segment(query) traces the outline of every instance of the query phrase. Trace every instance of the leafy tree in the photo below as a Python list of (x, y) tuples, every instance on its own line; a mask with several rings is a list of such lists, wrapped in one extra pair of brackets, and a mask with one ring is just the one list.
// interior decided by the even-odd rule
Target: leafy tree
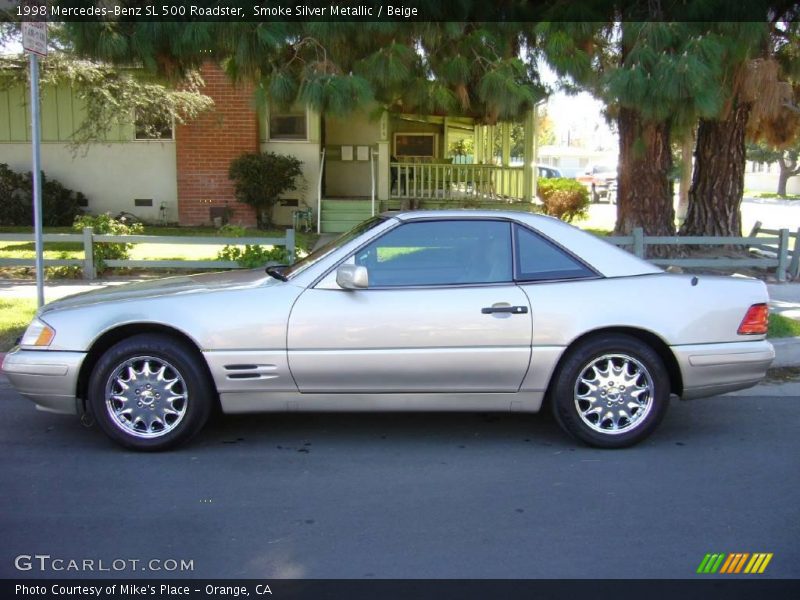
[(765, 142), (755, 143), (751, 143), (747, 145), (747, 158), (752, 161), (761, 163), (770, 164), (777, 163), (779, 166), (779, 174), (777, 192), (778, 196), (786, 196), (787, 183), (790, 178), (795, 176), (800, 175), (800, 135), (789, 148), (779, 149), (771, 147)]
[[(183, 89), (178, 89), (157, 80), (141, 70), (116, 68), (100, 63), (74, 59), (64, 54), (54, 54), (41, 61), (40, 82), (46, 95), (49, 86), (67, 85), (72, 89), (86, 111), (84, 120), (72, 134), (71, 143), (75, 148), (91, 142), (102, 140), (110, 128), (117, 125), (127, 125), (136, 120), (137, 127), (154, 138), (165, 122), (182, 124), (194, 119), (213, 107), (213, 100), (201, 93), (202, 80), (195, 74), (185, 81)], [(27, 85), (27, 60), (23, 57), (0, 57), (0, 90)]]
[(232, 161), (229, 170), (229, 178), (235, 182), (235, 195), (238, 200), (255, 208), (259, 227), (264, 228), (270, 224), (270, 213), (272, 208), (283, 193), (296, 189), (297, 185), (297, 179), (301, 174), (301, 161), (295, 157), (268, 152), (266, 153), (245, 153)]
[[(73, 133), (71, 143), (75, 149), (88, 143), (103, 140), (108, 130), (117, 125), (129, 125), (135, 120), (138, 128), (152, 138), (167, 123), (183, 124), (194, 119), (204, 112), (213, 108), (213, 100), (200, 92), (203, 82), (193, 64), (170, 71), (171, 78), (155, 75), (160, 70), (144, 68), (141, 62), (134, 59), (114, 61), (116, 69), (105, 56), (120, 48), (120, 39), (102, 36), (107, 50), (89, 58), (77, 49), (81, 42), (80, 35), (109, 30), (100, 23), (88, 24), (87, 29), (71, 28), (67, 23), (50, 23), (48, 27), (49, 56), (40, 60), (40, 80), (43, 96), (50, 86), (66, 85), (72, 88), (86, 112), (85, 119)], [(27, 85), (28, 72), (26, 56), (0, 56), (0, 90)], [(2, 23), (0, 27), (0, 45), (21, 40), (20, 28), (18, 23)]]

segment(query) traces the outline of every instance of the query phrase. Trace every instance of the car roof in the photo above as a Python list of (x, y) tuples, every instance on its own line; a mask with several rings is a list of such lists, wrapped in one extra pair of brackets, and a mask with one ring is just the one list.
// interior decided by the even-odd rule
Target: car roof
[(390, 212), (384, 212), (382, 216), (408, 222), (435, 219), (505, 219), (525, 224), (582, 259), (605, 277), (615, 277), (662, 273), (662, 269), (606, 241), (601, 237), (584, 231), (553, 217), (523, 211), (474, 209), (451, 209), (449, 210), (433, 210)]

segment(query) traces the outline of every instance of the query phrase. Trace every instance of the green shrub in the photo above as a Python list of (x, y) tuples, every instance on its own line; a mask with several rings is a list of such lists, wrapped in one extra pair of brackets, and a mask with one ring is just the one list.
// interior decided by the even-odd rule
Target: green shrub
[(245, 268), (253, 268), (265, 266), (269, 263), (278, 264), (287, 264), (289, 259), (288, 254), (284, 247), (273, 247), (247, 244), (243, 250), (240, 246), (230, 245), (224, 246), (217, 254), (217, 260), (235, 261), (241, 266)]
[(235, 183), (235, 195), (238, 201), (255, 207), (259, 228), (267, 228), (271, 223), (271, 210), (281, 194), (297, 188), (297, 177), (301, 175), (301, 161), (295, 157), (266, 152), (268, 153), (245, 153), (232, 161), (229, 168), (229, 178)]
[[(0, 226), (29, 226), (33, 224), (33, 195), (32, 174), (15, 172), (4, 163), (0, 163)], [(85, 204), (86, 198), (82, 193), (68, 189), (56, 180), (47, 178), (42, 171), (42, 226), (69, 226), (82, 211), (80, 205)]]
[[(80, 232), (85, 228), (92, 227), (94, 234), (125, 235), (131, 235), (142, 234), (144, 230), (142, 223), (132, 223), (128, 224), (114, 219), (109, 213), (94, 216), (89, 215), (77, 217), (73, 224), (73, 230)], [(95, 243), (93, 250), (95, 267), (98, 273), (106, 269), (105, 260), (120, 260), (129, 258), (129, 252), (133, 245), (128, 243)]]
[(544, 204), (543, 212), (548, 215), (553, 216), (567, 222), (588, 218), (588, 208), (590, 204), (589, 193), (583, 185), (575, 180), (566, 178), (538, 179), (537, 194)]
[[(82, 275), (83, 269), (81, 266), (75, 266), (70, 265), (66, 266), (61, 266), (45, 267), (45, 280), (79, 279)], [(61, 259), (67, 259), (72, 258), (68, 252), (60, 252), (58, 258)]]
[(225, 224), (217, 230), (217, 234), (221, 237), (244, 237), (247, 232), (246, 228), (236, 225), (229, 224)]

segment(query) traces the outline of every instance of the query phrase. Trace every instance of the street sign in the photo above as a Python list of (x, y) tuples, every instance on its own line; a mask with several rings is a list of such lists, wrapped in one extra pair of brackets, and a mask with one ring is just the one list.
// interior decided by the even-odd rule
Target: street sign
[(40, 56), (47, 56), (47, 22), (22, 22), (23, 47), (25, 51)]

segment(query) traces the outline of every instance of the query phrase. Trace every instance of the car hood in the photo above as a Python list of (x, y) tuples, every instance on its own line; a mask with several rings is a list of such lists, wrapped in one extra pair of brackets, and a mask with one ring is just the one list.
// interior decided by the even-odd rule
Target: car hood
[(219, 290), (273, 285), (283, 283), (266, 274), (263, 268), (194, 275), (185, 275), (107, 287), (71, 295), (49, 303), (40, 309), (39, 314), (44, 314), (56, 310), (76, 308), (101, 303), (130, 300), (136, 300), (182, 294), (191, 294)]

